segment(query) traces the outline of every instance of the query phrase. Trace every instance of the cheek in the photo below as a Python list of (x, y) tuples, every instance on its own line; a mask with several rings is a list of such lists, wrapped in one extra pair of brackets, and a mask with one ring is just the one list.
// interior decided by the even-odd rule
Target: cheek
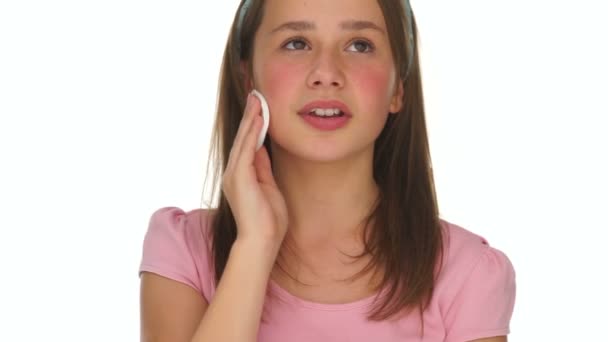
[(294, 108), (292, 101), (301, 97), (298, 93), (301, 89), (302, 85), (302, 77), (296, 66), (295, 68), (293, 63), (282, 63), (273, 59), (273, 63), (262, 64), (256, 79), (256, 85), (265, 97), (269, 105), (270, 113), (270, 122), (268, 130), (268, 134), (274, 139), (278, 141), (284, 141), (285, 132), (290, 131), (290, 126), (295, 121), (290, 119), (288, 114), (292, 114), (298, 108)]
[(384, 111), (389, 108), (392, 91), (393, 78), (391, 77), (390, 73), (385, 70), (371, 69), (370, 68), (357, 72), (354, 76), (354, 82), (357, 84), (355, 88), (361, 104), (367, 108), (376, 108), (380, 113), (385, 114)]
[(279, 103), (283, 100), (293, 98), (289, 93), (298, 90), (298, 73), (294, 68), (293, 64), (273, 62), (273, 64), (264, 65), (260, 76), (258, 85), (263, 89), (264, 95), (268, 98), (273, 100), (273, 103)]
[[(357, 102), (361, 107), (378, 113), (387, 114), (393, 90), (394, 78), (390, 70), (381, 65), (373, 66), (368, 65), (364, 67), (350, 68), (345, 69), (346, 77), (351, 84), (349, 87), (356, 97), (350, 100)], [(285, 110), (293, 110), (287, 100), (300, 98), (298, 92), (302, 87), (302, 83), (305, 78), (306, 71), (304, 66), (300, 67), (292, 62), (290, 63), (273, 60), (273, 62), (262, 64), (256, 79), (256, 87), (259, 87), (269, 103), (278, 108)]]

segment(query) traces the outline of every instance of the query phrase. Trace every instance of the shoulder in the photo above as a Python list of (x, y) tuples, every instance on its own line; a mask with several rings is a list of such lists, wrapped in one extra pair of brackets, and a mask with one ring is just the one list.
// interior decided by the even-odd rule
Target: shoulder
[[(150, 218), (145, 238), (145, 242), (150, 242), (151, 246), (146, 246), (152, 248), (166, 248), (167, 253), (171, 252), (170, 246), (176, 247), (178, 246), (187, 248), (192, 254), (196, 255), (198, 251), (204, 251), (211, 248), (211, 222), (213, 214), (213, 210), (200, 208), (187, 211), (177, 207), (163, 207), (154, 211)], [(174, 248), (173, 252), (180, 252)]]
[(210, 235), (213, 212), (211, 209), (199, 208), (186, 211), (178, 207), (163, 207), (154, 211), (151, 216), (149, 221), (147, 234), (156, 234), (183, 235), (194, 239), (201, 236), (206, 238)]
[[(188, 222), (192, 223), (200, 219), (209, 218), (213, 213), (212, 209), (200, 208), (194, 209), (186, 211), (181, 208), (177, 207), (167, 206), (169, 207), (163, 207), (156, 210), (152, 213), (150, 220), (152, 223), (161, 222), (167, 222), (171, 223), (171, 226), (179, 225), (179, 221), (180, 222), (184, 220)], [(202, 225), (196, 228), (204, 228)], [(191, 228), (197, 225), (190, 225)]]
[[(470, 272), (477, 266), (483, 266), (485, 260), (487, 267), (493, 267), (500, 268), (504, 271), (508, 271), (513, 269), (511, 262), (507, 255), (501, 250), (494, 247), (483, 237), (471, 231), (451, 222), (445, 220), (441, 220), (444, 239), (444, 245), (443, 249), (444, 257), (442, 265), (446, 273), (453, 276), (455, 272), (465, 277), (464, 273)], [(495, 262), (493, 265), (491, 261)]]
[(177, 207), (163, 207), (154, 211), (149, 219), (148, 228), (145, 234), (143, 245), (141, 262), (139, 272), (146, 271), (155, 273), (184, 283), (194, 288), (207, 297), (211, 295), (213, 290), (213, 267), (211, 261), (211, 221), (214, 214), (213, 210), (200, 208), (187, 211)]
[(487, 248), (489, 245), (488, 241), (483, 237), (461, 226), (446, 220), (442, 219), (441, 224), (445, 239), (445, 248), (452, 254), (456, 254), (470, 252), (479, 252)]
[(442, 224), (444, 232), (444, 258), (437, 282), (437, 300), (448, 331), (449, 341), (455, 340), (469, 340), (492, 336), (506, 335), (509, 331), (509, 324), (514, 308), (516, 288), (515, 279), (515, 270), (508, 256), (501, 250), (491, 246), (485, 238), (453, 223), (442, 220)]

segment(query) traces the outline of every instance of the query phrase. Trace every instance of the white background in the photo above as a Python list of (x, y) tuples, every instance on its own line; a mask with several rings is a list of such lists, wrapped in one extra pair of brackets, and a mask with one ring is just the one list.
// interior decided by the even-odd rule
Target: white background
[[(139, 280), (137, 274), (143, 239), (151, 213), (162, 206), (199, 207), (216, 95), (217, 77), (226, 37), (238, 1), (227, 1), (49, 1), (5, 0), (0, 3), (0, 341), (135, 341), (139, 339)], [(412, 0), (419, 24), (422, 64), (429, 131), (442, 217), (484, 236), (510, 257), (516, 268), (518, 288), (510, 341), (604, 341), (607, 300), (605, 222), (607, 183), (606, 138), (607, 92), (606, 12), (591, 6), (592, 1), (560, 1)]]

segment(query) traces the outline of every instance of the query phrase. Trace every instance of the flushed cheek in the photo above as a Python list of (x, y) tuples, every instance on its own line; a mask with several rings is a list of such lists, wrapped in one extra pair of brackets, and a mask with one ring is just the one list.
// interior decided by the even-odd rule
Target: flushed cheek
[[(394, 83), (394, 76), (384, 65), (369, 65), (347, 67), (343, 70), (346, 89), (344, 99), (353, 109), (385, 115), (388, 111)], [(275, 59), (270, 63), (262, 63), (256, 77), (256, 83), (270, 104), (272, 114), (278, 114), (282, 112), (293, 112), (298, 109), (293, 106), (302, 104), (294, 104), (289, 101), (298, 101), (301, 97), (300, 91), (304, 88), (308, 71), (304, 65), (300, 66), (292, 61), (285, 62)], [(275, 118), (280, 122), (280, 117)]]
[(390, 104), (390, 100), (393, 89), (394, 78), (385, 70), (365, 69), (353, 75), (352, 80), (355, 85), (354, 87), (359, 103), (362, 107), (373, 111), (383, 115), (388, 111)]
[(297, 120), (292, 120), (297, 116), (296, 112), (303, 103), (296, 103), (301, 97), (300, 93), (303, 86), (304, 79), (301, 73), (294, 67), (293, 63), (280, 63), (275, 60), (272, 63), (262, 64), (256, 79), (256, 85), (265, 97), (268, 103), (270, 111), (270, 121), (268, 130), (268, 134), (278, 142), (285, 142), (288, 137), (293, 125), (297, 124)]
[(263, 90), (265, 96), (276, 106), (285, 110), (289, 109), (289, 100), (298, 98), (297, 93), (301, 87), (303, 80), (298, 77), (299, 74), (292, 64), (276, 62), (264, 65), (261, 73), (262, 77), (258, 79), (259, 85)]

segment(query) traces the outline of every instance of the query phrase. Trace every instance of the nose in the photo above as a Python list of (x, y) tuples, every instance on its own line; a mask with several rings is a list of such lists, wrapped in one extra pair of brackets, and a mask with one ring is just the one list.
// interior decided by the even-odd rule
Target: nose
[(320, 51), (312, 62), (312, 67), (309, 75), (307, 81), (308, 86), (313, 89), (324, 88), (342, 88), (344, 85), (344, 76), (339, 57), (333, 55), (331, 51)]

